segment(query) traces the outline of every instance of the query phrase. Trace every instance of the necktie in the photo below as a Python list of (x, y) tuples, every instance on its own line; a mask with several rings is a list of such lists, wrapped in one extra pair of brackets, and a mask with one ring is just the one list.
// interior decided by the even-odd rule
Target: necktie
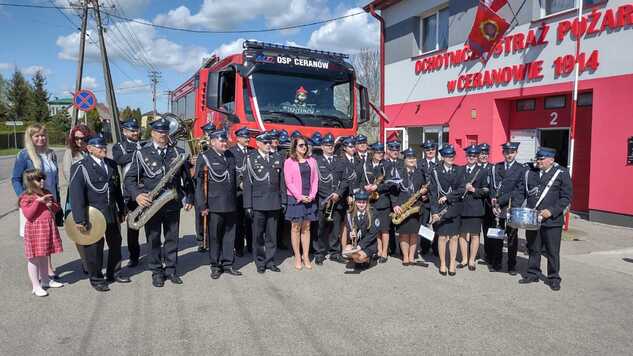
[(166, 155), (166, 149), (159, 149), (159, 153), (162, 159), (164, 159)]
[(108, 172), (104, 161), (102, 160), (101, 159), (100, 165), (101, 169), (107, 174)]
[(472, 168), (468, 168), (467, 171), (468, 174), (470, 175), (472, 172)]
[(329, 165), (333, 164), (332, 163), (332, 158), (330, 157), (327, 158), (328, 164)]
[(542, 178), (543, 174), (543, 171), (540, 171), (539, 174), (539, 178)]

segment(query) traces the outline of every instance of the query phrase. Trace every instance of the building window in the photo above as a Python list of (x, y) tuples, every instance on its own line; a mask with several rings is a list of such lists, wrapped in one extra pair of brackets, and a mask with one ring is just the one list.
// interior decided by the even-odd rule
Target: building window
[[(578, 0), (546, 0), (541, 2), (542, 10), (541, 12), (542, 16), (547, 16), (561, 12), (576, 8)], [(606, 1), (604, 0), (583, 0), (583, 7), (589, 7), (596, 4), (601, 3)]]
[(448, 48), (449, 8), (444, 8), (426, 17), (422, 18), (421, 28), (422, 34), (421, 38), (422, 42), (421, 48), (423, 53), (425, 53), (437, 50)]
[(579, 93), (577, 101), (577, 105), (581, 107), (591, 107), (592, 105), (592, 92), (587, 92), (589, 93)]
[(566, 97), (562, 95), (560, 96), (545, 97), (544, 109), (553, 109), (564, 108), (566, 105)]
[(535, 111), (536, 101), (535, 99), (524, 99), (522, 100), (517, 100), (516, 103), (516, 110), (517, 112), (524, 111)]

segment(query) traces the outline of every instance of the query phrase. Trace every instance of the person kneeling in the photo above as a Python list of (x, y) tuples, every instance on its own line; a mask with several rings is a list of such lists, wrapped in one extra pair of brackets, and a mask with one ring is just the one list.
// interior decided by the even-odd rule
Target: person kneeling
[(380, 220), (371, 218), (377, 216), (373, 208), (368, 208), (368, 192), (362, 191), (355, 194), (355, 205), (351, 212), (347, 213), (346, 218), (347, 230), (349, 231), (348, 242), (343, 250), (343, 256), (347, 258), (356, 265), (361, 264), (365, 267), (368, 267), (370, 261), (377, 253), (377, 237), (380, 226)]

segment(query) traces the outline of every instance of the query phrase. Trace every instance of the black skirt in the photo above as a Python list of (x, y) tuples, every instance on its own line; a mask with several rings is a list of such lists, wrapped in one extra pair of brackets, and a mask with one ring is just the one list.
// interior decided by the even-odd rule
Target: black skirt
[(461, 217), (457, 216), (452, 218), (444, 218), (439, 222), (434, 225), (434, 229), (438, 236), (452, 236), (460, 234), (460, 218)]
[(373, 238), (370, 242), (366, 239), (361, 239), (358, 244), (358, 245), (365, 254), (369, 257), (371, 257), (377, 254), (377, 240)]
[(480, 217), (461, 217), (460, 228), (460, 233), (467, 233), (480, 235), (481, 233), (483, 219)]
[(373, 219), (378, 219), (380, 224), (379, 231), (384, 232), (386, 232), (390, 230), (391, 224), (391, 217), (389, 216), (390, 212), (391, 212), (389, 208), (385, 208), (387, 209), (375, 209), (376, 215)]
[(396, 226), (396, 231), (401, 234), (417, 234), (419, 230), (421, 222), (421, 218), (419, 213), (417, 214), (413, 214), (406, 219), (400, 224)]

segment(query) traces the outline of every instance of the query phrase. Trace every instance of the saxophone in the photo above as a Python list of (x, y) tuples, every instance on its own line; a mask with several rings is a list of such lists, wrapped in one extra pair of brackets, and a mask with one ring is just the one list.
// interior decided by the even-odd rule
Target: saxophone
[[(376, 202), (379, 198), (379, 194), (377, 190), (370, 194), (369, 201), (371, 203), (372, 203)], [(385, 177), (384, 174), (379, 176), (374, 180), (373, 185), (377, 185), (376, 186), (380, 185), (383, 181)]]
[(394, 212), (389, 215), (392, 219), (392, 223), (395, 225), (399, 225), (407, 218), (412, 215), (420, 212), (421, 208), (420, 206), (413, 206), (420, 198), (428, 193), (429, 182), (421, 187), (421, 189), (416, 192), (410, 197), (400, 206), (402, 211), (399, 215)]
[(172, 165), (159, 182), (154, 189), (147, 193), (152, 202), (149, 207), (143, 207), (139, 205), (135, 210), (128, 214), (127, 221), (128, 227), (133, 229), (138, 230), (158, 211), (166, 204), (172, 200), (177, 198), (178, 194), (175, 188), (162, 192), (164, 187), (169, 183), (178, 172), (190, 156), (186, 153), (181, 155)]

